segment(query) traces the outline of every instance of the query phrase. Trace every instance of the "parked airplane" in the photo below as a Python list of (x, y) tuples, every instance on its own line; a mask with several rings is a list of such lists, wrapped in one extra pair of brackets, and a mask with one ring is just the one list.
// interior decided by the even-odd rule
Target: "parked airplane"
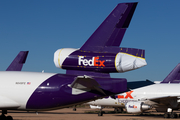
[(103, 106), (104, 107), (110, 106), (115, 108), (115, 110), (120, 110), (125, 107), (127, 111), (127, 112), (134, 113), (144, 112), (146, 110), (150, 110), (148, 109), (154, 108), (159, 112), (165, 112), (164, 117), (166, 118), (170, 117), (173, 118), (177, 117), (177, 114), (172, 111), (180, 108), (180, 103), (179, 105), (180, 99), (179, 101), (180, 95), (180, 89), (179, 91), (180, 84), (172, 84), (174, 83), (178, 83), (178, 82), (180, 79), (180, 64), (178, 64), (163, 81), (159, 84), (155, 84), (144, 87), (143, 87), (136, 89), (132, 89), (127, 85), (130, 90), (122, 94), (118, 94), (115, 98), (110, 97), (101, 99), (87, 103), (91, 105), (91, 108), (97, 108), (102, 110)]
[[(24, 63), (26, 62), (27, 56), (29, 52), (30, 51), (20, 51), (13, 61), (11, 63), (6, 70), (7, 71), (21, 71)], [(1, 119), (3, 120), (3, 118), (6, 118), (3, 114), (7, 114), (7, 111), (5, 110), (1, 111), (5, 113), (2, 114), (0, 118)], [(7, 116), (7, 119), (7, 120), (10, 119), (10, 120), (13, 118), (11, 116)]]
[[(137, 5), (137, 2), (133, 3), (122, 3), (117, 5), (116, 7), (110, 14), (102, 23), (90, 37), (84, 44), (80, 49), (67, 48), (59, 49), (54, 53), (54, 60), (55, 66), (59, 68), (66, 69), (66, 74), (74, 75), (78, 75), (82, 76), (87, 75), (91, 77), (99, 77), (110, 78), (110, 74), (108, 73), (117, 72), (124, 72), (136, 69), (144, 66), (148, 64), (146, 63), (145, 58), (145, 50), (132, 48), (125, 48), (119, 47), (123, 38), (124, 35), (129, 25)], [(73, 109), (76, 110), (76, 108)]]
[(50, 110), (62, 108), (89, 101), (89, 100), (93, 100), (104, 97), (109, 95), (116, 94), (119, 92), (126, 91), (127, 83), (126, 79), (100, 78), (96, 77), (92, 78), (87, 76), (80, 76), (60, 74), (50, 73), (39, 73), (31, 72), (11, 71), (0, 71), (0, 78), (1, 82), (0, 87), (0, 101), (1, 99), (0, 108), (2, 111), (2, 116), (1, 114), (0, 119), (12, 120), (12, 116), (4, 116), (7, 114), (7, 110), (25, 110), (29, 111)]
[[(137, 3), (121, 3), (116, 6), (116, 7), (110, 14), (102, 23), (90, 37), (84, 44), (80, 49), (67, 48), (59, 49), (54, 53), (54, 60), (55, 66), (59, 68), (66, 69), (68, 74), (92, 75), (93, 76), (104, 76), (105, 74), (110, 77), (108, 73), (117, 72), (124, 72), (136, 69), (144, 66), (148, 64), (146, 63), (145, 58), (145, 50), (132, 48), (125, 48), (119, 47), (124, 36), (125, 32), (129, 25), (134, 12), (137, 5)], [(96, 74), (98, 73), (105, 73), (103, 74)]]
[(6, 119), (10, 120), (14, 119), (10, 116), (4, 116), (7, 114), (7, 110), (16, 110), (37, 111), (58, 109), (84, 103), (90, 101), (94, 100), (126, 91), (127, 87), (127, 80), (123, 78), (110, 78), (109, 72), (124, 72), (130, 70), (136, 69), (147, 64), (146, 63), (144, 54), (144, 50), (139, 49), (127, 48), (119, 48), (122, 38), (123, 37), (127, 27), (128, 27), (133, 14), (136, 7), (137, 3), (122, 3), (117, 5), (117, 6), (110, 14), (100, 26), (86, 42), (79, 50), (71, 49), (64, 49), (58, 50), (55, 54), (54, 60), (56, 65), (64, 69), (67, 69), (66, 74), (46, 73), (29, 72), (13, 71), (4, 71), (0, 72), (0, 100), (3, 102), (0, 102), (0, 108), (2, 112), (0, 119)]

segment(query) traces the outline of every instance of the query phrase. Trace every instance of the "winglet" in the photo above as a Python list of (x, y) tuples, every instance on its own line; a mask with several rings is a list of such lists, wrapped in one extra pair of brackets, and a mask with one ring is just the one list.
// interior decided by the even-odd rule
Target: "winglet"
[(126, 30), (128, 27), (134, 12), (137, 5), (137, 2), (133, 2), (135, 3), (122, 3), (118, 4), (115, 8), (109, 15), (96, 30), (85, 43), (80, 49), (81, 50), (85, 51), (89, 51), (102, 52), (105, 46), (119, 46), (122, 40)]
[(29, 51), (20, 51), (19, 53), (9, 66), (6, 70), (7, 71), (21, 71), (22, 68), (24, 63), (25, 63), (27, 56)]
[(180, 83), (180, 62), (169, 74), (161, 83), (170, 83), (168, 82), (173, 83)]

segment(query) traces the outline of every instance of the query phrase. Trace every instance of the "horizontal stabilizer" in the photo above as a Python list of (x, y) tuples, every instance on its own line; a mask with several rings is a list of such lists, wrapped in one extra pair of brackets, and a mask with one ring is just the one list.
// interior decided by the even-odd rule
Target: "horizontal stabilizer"
[(134, 89), (141, 88), (139, 87), (144, 87), (149, 85), (156, 84), (154, 82), (147, 80), (145, 81), (137, 81), (131, 82), (127, 82), (127, 88), (131, 90)]
[(98, 85), (97, 81), (92, 78), (88, 76), (78, 76), (70, 86), (71, 88), (80, 89), (78, 90), (88, 91), (95, 90), (105, 95), (105, 94), (102, 89), (101, 90), (99, 83)]
[(133, 3), (122, 3), (118, 4), (115, 8), (109, 15), (96, 30), (85, 43), (80, 49), (80, 50), (87, 51), (102, 52), (105, 46), (119, 46), (122, 40), (126, 30), (128, 27), (134, 12), (137, 5), (137, 2)]
[(180, 62), (169, 74), (161, 83), (180, 83)]
[(27, 56), (29, 51), (20, 51), (19, 53), (9, 66), (6, 70), (7, 71), (21, 71), (22, 68), (24, 63), (25, 63)]

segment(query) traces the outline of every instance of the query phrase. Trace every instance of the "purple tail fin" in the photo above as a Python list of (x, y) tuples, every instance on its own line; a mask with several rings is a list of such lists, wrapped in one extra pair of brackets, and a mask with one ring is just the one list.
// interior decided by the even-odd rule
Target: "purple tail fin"
[(180, 62), (169, 74), (161, 83), (180, 83)]
[(80, 49), (81, 50), (85, 51), (89, 51), (102, 52), (105, 46), (114, 46), (118, 47), (120, 44), (122, 40), (126, 30), (128, 27), (134, 12), (137, 5), (137, 2), (133, 3), (122, 3), (118, 4), (115, 8), (103, 22), (90, 37)]
[(20, 51), (19, 53), (9, 66), (6, 70), (7, 71), (21, 71), (22, 67), (25, 62), (29, 51)]

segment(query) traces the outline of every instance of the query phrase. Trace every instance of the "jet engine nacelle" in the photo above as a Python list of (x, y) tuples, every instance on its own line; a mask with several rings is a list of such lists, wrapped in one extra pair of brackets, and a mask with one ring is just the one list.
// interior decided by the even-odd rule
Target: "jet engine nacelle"
[(144, 58), (139, 57), (135, 56), (125, 53), (121, 52), (117, 53), (109, 53), (105, 52), (101, 53), (97, 53), (89, 51), (84, 51), (76, 49), (68, 48), (64, 48), (66, 49), (61, 49), (57, 50), (54, 54), (54, 62), (56, 67), (69, 70), (81, 70), (86, 71), (101, 72), (105, 73), (118, 72), (124, 72), (136, 69), (146, 65), (147, 64)]
[(90, 108), (93, 109), (101, 109), (103, 107), (100, 106), (90, 105)]
[(150, 108), (152, 107), (148, 105), (143, 103), (144, 102), (128, 102), (125, 106), (126, 109), (128, 113), (140, 113), (146, 110), (152, 109)]

